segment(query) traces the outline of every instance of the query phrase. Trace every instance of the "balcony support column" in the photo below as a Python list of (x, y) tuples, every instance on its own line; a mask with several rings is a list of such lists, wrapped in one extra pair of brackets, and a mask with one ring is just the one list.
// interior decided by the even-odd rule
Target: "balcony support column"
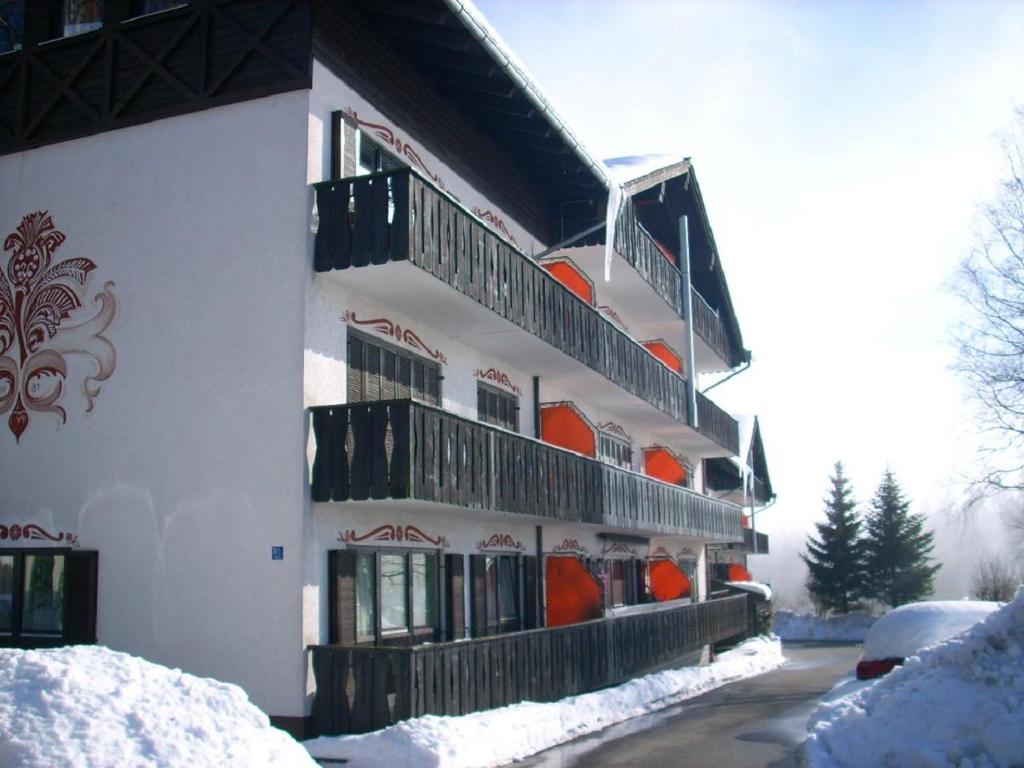
[(688, 222), (688, 216), (684, 215), (679, 218), (681, 288), (682, 292), (684, 318), (686, 325), (684, 341), (684, 347), (686, 371), (686, 381), (688, 400), (688, 424), (695, 429), (699, 426), (699, 420), (696, 396), (696, 380), (694, 342), (693, 302), (692, 295)]

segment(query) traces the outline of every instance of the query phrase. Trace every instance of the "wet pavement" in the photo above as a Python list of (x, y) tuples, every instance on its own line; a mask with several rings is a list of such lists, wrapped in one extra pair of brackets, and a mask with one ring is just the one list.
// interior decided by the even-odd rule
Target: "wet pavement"
[(657, 766), (661, 768), (785, 768), (798, 765), (797, 751), (806, 737), (805, 723), (820, 697), (854, 668), (861, 651), (860, 645), (816, 644), (785, 644), (786, 665), (778, 670), (719, 688), (673, 707), (625, 722), (542, 753), (515, 765), (542, 768), (597, 768), (617, 766)]

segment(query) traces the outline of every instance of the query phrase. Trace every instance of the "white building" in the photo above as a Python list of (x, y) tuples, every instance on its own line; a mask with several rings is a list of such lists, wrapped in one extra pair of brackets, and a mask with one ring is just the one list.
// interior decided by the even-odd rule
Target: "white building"
[[(66, 0), (26, 0), (5, 11), (12, 36), (0, 54), (0, 417), (0, 643), (22, 645), (95, 642), (242, 685), (258, 704), (294, 731), (361, 730), (425, 711), (463, 711), (594, 688), (692, 653), (747, 628), (744, 599), (707, 600), (706, 546), (742, 540), (741, 509), (705, 489), (704, 461), (738, 453), (737, 423), (693, 386), (699, 374), (728, 371), (748, 361), (692, 166), (678, 157), (604, 165), (590, 157), (475, 14), (452, 0), (329, 2), (325, 0)], [(623, 202), (607, 249), (607, 197), (622, 184)]]

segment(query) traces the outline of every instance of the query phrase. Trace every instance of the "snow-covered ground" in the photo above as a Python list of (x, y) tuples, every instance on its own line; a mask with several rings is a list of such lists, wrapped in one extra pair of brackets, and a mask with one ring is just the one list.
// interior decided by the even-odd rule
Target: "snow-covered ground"
[(772, 631), (784, 641), (854, 642), (863, 642), (876, 617), (866, 613), (854, 613), (826, 618), (809, 615), (803, 615), (784, 610), (776, 610), (773, 615)]
[(277, 766), (284, 768), (316, 768), (305, 749), (284, 732), (271, 727), (267, 715), (250, 702), (241, 687), (194, 676), (100, 646), (81, 646), (33, 651), (0, 648), (0, 765), (4, 768), (50, 768), (58, 766), (117, 768), (189, 768), (243, 766), (250, 768)]
[(982, 601), (963, 600), (959, 601), (932, 601), (909, 604), (895, 609), (879, 619), (870, 629), (864, 641), (863, 659), (878, 660), (907, 657), (956, 635), (980, 621), (1001, 607), (1000, 603)]
[(906, 665), (872, 683), (843, 682), (810, 717), (806, 755), (809, 768), (873, 768), (877, 766), (912, 766), (916, 768), (1012, 768), (1024, 766), (1024, 587), (1011, 602), (959, 635), (907, 659)]
[(779, 667), (785, 662), (778, 639), (754, 638), (721, 655), (709, 666), (675, 669), (652, 674), (609, 689), (570, 697), (555, 703), (524, 703), (459, 717), (423, 716), (370, 734), (342, 737), (323, 737), (304, 743), (314, 757), (345, 760), (351, 768), (399, 766), (403, 768), (484, 768), (500, 766), (639, 715), (649, 713), (733, 681), (759, 674)]

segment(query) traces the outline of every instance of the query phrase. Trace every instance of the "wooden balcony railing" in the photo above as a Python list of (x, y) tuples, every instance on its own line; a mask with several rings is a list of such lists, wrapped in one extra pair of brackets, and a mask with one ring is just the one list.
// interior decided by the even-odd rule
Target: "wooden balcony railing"
[(742, 538), (741, 511), (738, 506), (603, 463), (545, 443), (408, 400), (312, 407), (312, 424), (317, 446), (312, 471), (312, 499), (319, 502), (377, 499), (414, 499), (462, 507), (605, 525), (625, 529), (739, 542)]
[(756, 537), (757, 546), (756, 551), (759, 554), (769, 554), (769, 540), (767, 535), (763, 533), (754, 531), (748, 528), (743, 528), (743, 543), (741, 547), (743, 551), (754, 553), (754, 542)]
[(697, 396), (698, 425), (697, 430), (703, 435), (729, 451), (732, 455), (739, 455), (739, 441), (738, 424), (729, 414), (720, 408), (712, 401), (698, 391)]
[(316, 688), (312, 711), (315, 735), (368, 732), (402, 720), (423, 715), (461, 715), (524, 701), (551, 701), (621, 682), (656, 667), (678, 661), (699, 648), (752, 631), (747, 596), (733, 597), (562, 627), (526, 631), (463, 641), (402, 648), (319, 646), (311, 647)]
[[(622, 257), (681, 318), (684, 313), (681, 295), (682, 276), (678, 266), (674, 264), (662, 253), (655, 240), (637, 219), (635, 207), (627, 200), (616, 223), (615, 249)], [(707, 302), (696, 289), (691, 287), (694, 330), (717, 355), (731, 367), (741, 365), (746, 359), (743, 351), (734, 344), (719, 315)], [(566, 247), (577, 247), (599, 245), (605, 243), (605, 233), (603, 229), (588, 234)]]
[(408, 261), (505, 319), (532, 334), (680, 422), (688, 423), (686, 381), (651, 356), (646, 349), (549, 275), (547, 271), (483, 223), (456, 200), (409, 168), (314, 185), (319, 221), (315, 244), (315, 269), (320, 272), (370, 266), (395, 261)]

